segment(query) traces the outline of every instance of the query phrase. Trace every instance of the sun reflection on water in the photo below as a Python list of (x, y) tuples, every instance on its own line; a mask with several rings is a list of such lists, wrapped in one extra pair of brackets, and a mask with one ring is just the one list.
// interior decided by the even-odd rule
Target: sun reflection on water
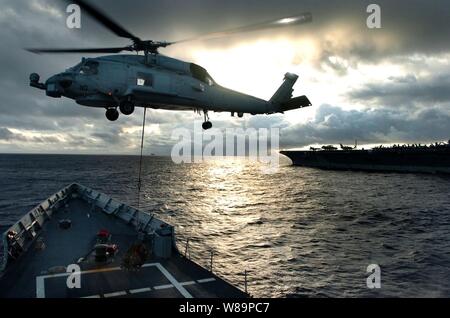
[[(249, 274), (249, 289), (253, 295), (276, 297), (280, 296), (319, 295), (335, 296), (350, 295), (357, 296), (366, 295), (366, 289), (359, 288), (361, 277), (360, 269), (373, 259), (386, 260), (383, 241), (392, 237), (404, 222), (377, 224), (395, 216), (390, 214), (388, 219), (376, 219), (373, 214), (379, 215), (403, 205), (414, 211), (420, 203), (414, 200), (417, 196), (408, 192), (392, 198), (379, 199), (380, 188), (384, 189), (383, 194), (393, 196), (404, 183), (404, 178), (413, 178), (408, 184), (423, 182), (411, 176), (393, 177), (386, 178), (376, 174), (356, 174), (297, 168), (283, 163), (275, 174), (261, 174), (262, 164), (241, 158), (227, 158), (222, 160), (209, 160), (201, 164), (179, 165), (153, 162), (145, 178), (145, 193), (148, 210), (152, 210), (155, 204), (159, 207), (158, 217), (166, 220), (175, 226), (180, 251), (184, 252), (186, 240), (190, 240), (190, 255), (198, 263), (209, 268), (211, 251), (214, 251), (213, 268), (215, 273), (242, 288), (246, 269)], [(409, 241), (393, 238), (390, 245), (402, 244), (403, 248), (418, 248)], [(404, 290), (393, 287), (392, 294), (400, 293)], [(442, 193), (431, 184), (432, 193)], [(448, 198), (448, 184), (443, 191)], [(370, 193), (378, 194), (372, 197)]]

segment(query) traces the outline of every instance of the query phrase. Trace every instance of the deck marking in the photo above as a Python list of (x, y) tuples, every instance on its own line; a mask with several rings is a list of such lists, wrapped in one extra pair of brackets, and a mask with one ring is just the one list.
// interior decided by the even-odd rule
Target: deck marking
[[(86, 274), (97, 273), (106, 272), (117, 271), (121, 269), (120, 267), (113, 267), (111, 268), (107, 268), (91, 270), (80, 272), (80, 275)], [(70, 273), (64, 273), (52, 274), (40, 276), (37, 276), (44, 279), (51, 278), (57, 278), (69, 276), (73, 274), (72, 272)]]
[(117, 292), (109, 293), (102, 295), (106, 298), (114, 297), (123, 296), (127, 295), (126, 291), (119, 291)]
[[(164, 285), (153, 287), (156, 289), (164, 289), (171, 288), (175, 287), (185, 298), (194, 298), (183, 286), (195, 284), (195, 282), (191, 281), (183, 283), (178, 282), (167, 269), (166, 269), (159, 263), (149, 263), (143, 265), (142, 268), (153, 267), (158, 268), (161, 273), (168, 279), (171, 284), (169, 285)], [(45, 279), (49, 278), (53, 278), (68, 277), (73, 273), (59, 273), (57, 274), (53, 274), (38, 276), (36, 278), (36, 298), (46, 298), (45, 291)], [(90, 270), (80, 272), (80, 276), (82, 275), (98, 273), (104, 273), (121, 270), (121, 267), (113, 267), (109, 268)], [(120, 291), (112, 293), (106, 294), (105, 293), (104, 297), (113, 297), (126, 295), (126, 291)], [(151, 288), (144, 288), (140, 290), (132, 290), (136, 293), (151, 291)], [(199, 280), (196, 282), (200, 283), (207, 282), (215, 280), (214, 278), (203, 280)], [(93, 296), (87, 296), (90, 297), (95, 297), (99, 295), (95, 295)]]
[(171, 275), (160, 263), (156, 263), (156, 266), (163, 274), (175, 287), (185, 298), (193, 298), (193, 296)]
[(216, 280), (215, 278), (209, 278), (205, 279), (197, 280), (197, 281), (199, 284), (212, 282)]
[[(181, 287), (182, 286), (189, 286), (197, 284), (205, 283), (215, 281), (215, 278), (207, 278), (209, 279), (204, 279), (196, 281), (192, 281), (180, 282)], [(135, 294), (144, 293), (152, 291), (152, 288), (148, 287), (143, 288), (129, 290), (127, 291), (131, 294)], [(119, 292), (102, 295), (106, 298), (111, 297), (123, 296), (126, 295), (126, 291), (119, 291)], [(172, 288), (176, 287), (172, 284), (168, 284), (166, 285), (154, 286), (153, 288), (155, 291), (160, 290)], [(101, 296), (99, 295), (92, 295), (94, 296), (81, 297), (84, 298), (101, 298)]]
[(40, 276), (41, 277), (37, 276), (39, 277), (36, 277), (36, 298), (46, 298), (45, 293), (45, 277)]
[(151, 291), (151, 288), (149, 287), (145, 287), (147, 288), (143, 288), (130, 290), (128, 291), (132, 294), (134, 294), (143, 293)]
[(176, 287), (172, 284), (168, 284), (166, 285), (155, 286), (153, 287), (155, 290), (159, 290), (172, 288)]
[[(53, 274), (38, 276), (36, 278), (36, 298), (46, 298), (45, 291), (45, 279), (50, 278), (54, 278), (67, 277), (71, 275), (73, 273), (59, 273), (57, 274)], [(114, 267), (112, 268), (108, 268), (92, 270), (84, 271), (80, 273), (80, 275), (94, 273), (107, 272), (116, 271), (122, 269), (119, 267)]]
[(150, 267), (155, 267), (160, 263), (149, 263), (142, 265), (143, 268)]

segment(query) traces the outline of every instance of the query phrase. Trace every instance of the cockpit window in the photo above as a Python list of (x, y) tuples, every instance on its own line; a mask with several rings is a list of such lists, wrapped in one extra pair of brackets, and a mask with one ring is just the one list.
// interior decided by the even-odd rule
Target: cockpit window
[(94, 60), (84, 59), (80, 63), (73, 67), (68, 69), (67, 71), (80, 74), (89, 75), (97, 75), (98, 73), (99, 66), (99, 62)]
[(79, 63), (73, 67), (69, 68), (67, 71), (78, 73), (80, 70), (83, 63), (81, 62)]
[(211, 86), (215, 85), (215, 81), (212, 78), (204, 68), (200, 66), (195, 64), (191, 64), (190, 68), (192, 76), (198, 80), (199, 80), (208, 85)]
[(94, 75), (98, 74), (98, 69), (99, 63), (96, 61), (89, 60), (85, 62), (84, 62), (80, 68), (80, 73), (86, 75)]

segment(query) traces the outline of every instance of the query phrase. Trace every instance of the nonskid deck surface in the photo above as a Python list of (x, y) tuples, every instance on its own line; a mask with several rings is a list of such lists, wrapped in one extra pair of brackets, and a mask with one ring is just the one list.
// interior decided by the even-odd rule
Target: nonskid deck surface
[[(106, 214), (100, 211), (92, 212), (88, 203), (80, 198), (69, 200), (66, 206), (58, 210), (49, 221), (44, 224), (40, 236), (45, 245), (45, 249), (37, 249), (37, 240), (23, 256), (11, 264), (0, 282), (0, 298), (74, 298), (87, 297), (91, 298), (128, 297), (157, 298), (181, 298), (248, 297), (245, 293), (191, 261), (186, 259), (177, 253), (173, 253), (169, 259), (148, 259), (140, 270), (130, 272), (120, 268), (124, 256), (129, 247), (138, 240), (135, 229), (120, 219)], [(120, 251), (108, 265), (88, 265), (81, 263), (80, 288), (68, 289), (67, 284), (70, 274), (64, 271), (54, 273), (51, 269), (62, 268), (75, 263), (89, 252), (95, 244), (97, 232), (106, 228), (111, 234), (111, 242), (118, 245)], [(69, 219), (73, 222), (71, 228), (66, 230), (59, 228), (60, 219)]]

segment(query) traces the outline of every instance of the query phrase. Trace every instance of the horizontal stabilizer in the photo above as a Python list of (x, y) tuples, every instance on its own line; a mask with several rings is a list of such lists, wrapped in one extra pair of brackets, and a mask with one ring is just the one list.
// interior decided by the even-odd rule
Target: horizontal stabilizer
[(305, 96), (301, 96), (299, 97), (293, 98), (286, 102), (281, 104), (280, 107), (280, 111), (283, 112), (301, 108), (313, 106), (309, 99)]

